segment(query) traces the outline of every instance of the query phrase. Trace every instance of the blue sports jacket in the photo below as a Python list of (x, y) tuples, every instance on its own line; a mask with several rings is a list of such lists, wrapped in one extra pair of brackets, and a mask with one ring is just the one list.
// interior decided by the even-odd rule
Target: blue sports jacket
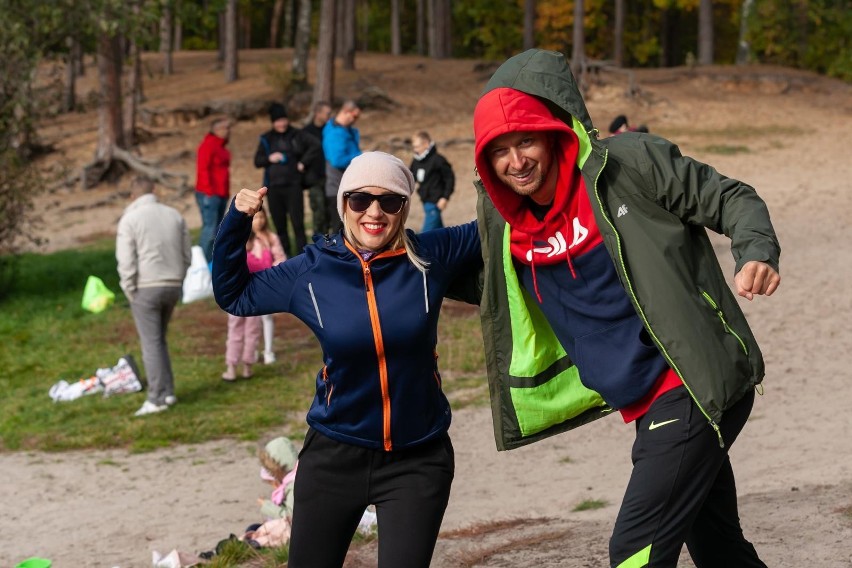
[(246, 266), (245, 243), (251, 231), (251, 218), (231, 206), (220, 227), (213, 252), (213, 286), (217, 304), (228, 313), (239, 316), (252, 316), (287, 311), (300, 319), (314, 332), (322, 348), (324, 363), (316, 377), (316, 395), (306, 418), (309, 425), (325, 435), (340, 442), (389, 451), (417, 445), (446, 433), (451, 420), (450, 406), (441, 388), (441, 379), (437, 366), (437, 321), (442, 302), (455, 278), (477, 272), (482, 266), (481, 248), (476, 222), (420, 234), (408, 233), (419, 255), (431, 264), (424, 275), (409, 261), (404, 249), (383, 252), (364, 262), (340, 234), (317, 238), (303, 253), (269, 269), (250, 274)]
[(338, 170), (345, 170), (350, 164), (351, 160), (361, 154), (360, 145), (360, 133), (358, 129), (353, 126), (346, 127), (339, 124), (332, 119), (327, 122), (323, 129), (322, 148), (326, 161)]

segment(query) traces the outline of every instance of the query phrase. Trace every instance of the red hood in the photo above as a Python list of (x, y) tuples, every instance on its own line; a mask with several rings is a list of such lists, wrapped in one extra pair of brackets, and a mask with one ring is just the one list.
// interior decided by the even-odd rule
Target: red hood
[[(570, 189), (574, 184), (565, 182), (575, 168), (579, 146), (577, 135), (567, 124), (554, 117), (544, 103), (536, 97), (511, 88), (499, 88), (488, 92), (478, 102), (474, 112), (475, 160), (478, 173), (498, 212), (514, 228), (530, 234), (536, 234), (551, 220), (561, 214), (570, 197)], [(530, 212), (526, 204), (526, 198), (518, 195), (499, 180), (485, 154), (485, 149), (489, 142), (501, 135), (513, 131), (554, 131), (557, 135), (560, 148), (557, 161), (560, 171), (554, 203), (542, 221), (537, 220)]]

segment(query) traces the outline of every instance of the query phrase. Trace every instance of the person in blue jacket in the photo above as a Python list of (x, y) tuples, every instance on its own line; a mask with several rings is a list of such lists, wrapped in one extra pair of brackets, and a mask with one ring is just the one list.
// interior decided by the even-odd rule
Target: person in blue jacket
[(447, 432), (451, 419), (450, 406), (443, 392), (437, 362), (437, 322), (443, 299), (457, 280), (465, 282), (483, 266), (476, 222), (418, 234), (405, 229), (415, 180), (402, 160), (381, 152), (368, 152), (354, 158), (342, 176), (337, 197), (337, 213), (344, 223), (341, 233), (316, 237), (303, 253), (265, 271), (248, 273), (244, 246), (251, 230), (251, 218), (262, 206), (267, 190), (241, 189), (225, 217), (214, 248), (213, 283), (216, 302), (229, 314), (247, 316), (289, 311), (312, 329), (322, 348), (324, 362), (316, 377), (316, 394), (307, 416), (309, 428), (299, 457), (289, 558), (289, 567), (341, 567), (364, 508), (375, 504), (379, 530), (378, 567), (428, 567), (448, 500), (454, 473), (454, 452)]
[(341, 177), (346, 169), (354, 158), (362, 153), (360, 146), (360, 133), (355, 124), (359, 118), (361, 111), (356, 102), (347, 99), (332, 119), (323, 126), (322, 141), (322, 148), (326, 163), (325, 176), (325, 190), (329, 228), (329, 232), (334, 233), (341, 229), (337, 214), (337, 198)]

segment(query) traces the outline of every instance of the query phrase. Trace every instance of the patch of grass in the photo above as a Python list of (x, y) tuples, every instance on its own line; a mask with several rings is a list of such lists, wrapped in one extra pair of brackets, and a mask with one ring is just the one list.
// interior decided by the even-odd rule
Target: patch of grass
[(216, 548), (216, 554), (212, 559), (209, 565), (210, 568), (229, 568), (235, 566), (263, 566), (263, 563), (258, 564), (259, 561), (263, 561), (265, 556), (264, 552), (253, 548), (246, 543), (236, 539), (232, 534), (232, 537), (219, 543)]
[(579, 512), (583, 511), (599, 509), (604, 507), (609, 504), (604, 500), (600, 500), (592, 499), (590, 500), (585, 500), (575, 506), (572, 510), (574, 512)]
[(852, 505), (842, 507), (837, 510), (837, 511), (841, 516), (847, 520), (852, 521)]
[(558, 461), (561, 463), (566, 463), (564, 464), (571, 463), (572, 463), (572, 458), (569, 456), (565, 456)]
[[(71, 382), (92, 376), (97, 368), (114, 366), (119, 357), (129, 353), (143, 369), (139, 342), (129, 305), (118, 285), (113, 241), (104, 239), (78, 250), (43, 255), (25, 254), (17, 258), (18, 276), (0, 303), (0, 392), (0, 451), (36, 450), (47, 451), (121, 447), (137, 453), (175, 444), (193, 444), (226, 437), (253, 443), (274, 428), (276, 434), (300, 439), (306, 428), (304, 417), (314, 395), (316, 374), (323, 362), (318, 342), (303, 324), (288, 314), (277, 314), (275, 344), (279, 360), (273, 365), (256, 365), (251, 381), (222, 382), (227, 317), (211, 299), (178, 305), (171, 321), (168, 338), (171, 360), (175, 375), (178, 404), (167, 412), (137, 418), (132, 415), (145, 399), (144, 392), (103, 398), (100, 393), (56, 404), (48, 396), (49, 387), (61, 379)], [(478, 308), (447, 300), (440, 323), (438, 351), (444, 389), (456, 408), (488, 400)], [(89, 274), (99, 276), (116, 295), (115, 304), (100, 314), (87, 313), (80, 306), (84, 284)]]
[(751, 152), (747, 146), (739, 145), (712, 144), (700, 148), (700, 150), (707, 153), (711, 153), (725, 155), (746, 154)]

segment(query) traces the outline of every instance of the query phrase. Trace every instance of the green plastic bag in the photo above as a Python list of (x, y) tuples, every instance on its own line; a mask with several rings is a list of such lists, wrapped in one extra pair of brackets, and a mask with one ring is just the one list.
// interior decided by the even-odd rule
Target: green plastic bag
[(51, 568), (52, 564), (51, 560), (36, 557), (32, 557), (18, 564), (15, 568)]
[(81, 304), (82, 308), (93, 313), (99, 313), (103, 311), (113, 303), (116, 295), (110, 290), (109, 290), (102, 280), (98, 277), (90, 275), (86, 283)]

